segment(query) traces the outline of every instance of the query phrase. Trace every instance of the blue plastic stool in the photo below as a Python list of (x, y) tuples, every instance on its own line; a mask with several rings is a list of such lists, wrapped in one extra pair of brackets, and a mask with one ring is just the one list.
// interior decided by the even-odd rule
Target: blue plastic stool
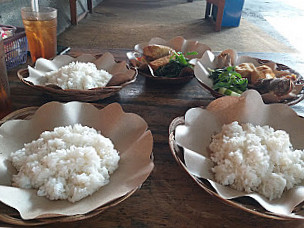
[(211, 17), (215, 22), (215, 29), (216, 31), (220, 31), (222, 26), (233, 27), (238, 27), (240, 23), (241, 16), (244, 3), (244, 0), (206, 0), (206, 8), (205, 17), (206, 19)]

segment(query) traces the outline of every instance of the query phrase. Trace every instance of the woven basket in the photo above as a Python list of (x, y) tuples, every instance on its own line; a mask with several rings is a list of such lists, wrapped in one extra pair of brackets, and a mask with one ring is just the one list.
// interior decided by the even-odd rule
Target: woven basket
[(74, 101), (72, 100), (87, 102), (95, 101), (104, 99), (113, 95), (118, 92), (124, 87), (132, 83), (136, 80), (138, 73), (136, 68), (130, 68), (130, 70), (134, 70), (134, 74), (132, 79), (119, 85), (115, 86), (109, 86), (91, 89), (89, 90), (82, 90), (62, 89), (56, 86), (48, 86), (34, 85), (26, 80), (29, 75), (28, 69), (20, 69), (17, 73), (18, 77), (23, 83), (32, 88), (40, 91), (47, 95), (50, 99), (54, 100), (63, 101)]
[[(178, 146), (175, 140), (175, 130), (177, 126), (186, 124), (184, 117), (177, 117), (170, 123), (169, 130), (169, 144), (171, 152), (176, 161), (191, 178), (204, 190), (212, 196), (226, 204), (242, 210), (253, 214), (259, 216), (271, 219), (282, 220), (297, 220), (298, 218), (285, 217), (280, 215), (274, 214), (267, 211), (252, 199), (248, 197), (243, 197), (239, 199), (229, 200), (222, 198), (215, 190), (208, 181), (202, 178), (199, 178), (190, 173), (185, 164), (183, 153), (183, 148)], [(295, 211), (299, 212), (304, 210), (302, 202), (300, 205), (298, 205)]]
[(71, 216), (63, 216), (47, 218), (39, 218), (28, 220), (24, 220), (20, 217), (19, 213), (15, 210), (9, 210), (5, 209), (6, 213), (0, 213), (0, 220), (3, 222), (10, 224), (21, 226), (37, 226), (50, 224), (59, 223), (74, 222), (91, 218), (101, 213), (107, 209), (117, 205), (122, 202), (128, 198), (134, 193), (135, 193), (138, 188), (136, 188), (122, 197), (110, 203), (96, 209), (86, 214), (75, 215)]
[[(302, 84), (304, 83), (303, 78), (299, 73), (287, 66), (283, 64), (277, 63), (276, 63), (278, 72), (279, 71), (287, 71), (297, 76), (297, 80), (296, 83), (298, 84)], [(304, 95), (303, 90), (295, 97), (290, 99), (283, 100), (279, 103), (283, 103), (289, 105), (289, 106), (294, 105), (298, 103), (304, 99)], [(210, 92), (211, 95), (215, 98), (219, 98), (224, 96), (226, 95), (221, 94), (210, 87), (204, 83), (199, 80), (197, 80), (202, 87)], [(262, 65), (268, 63), (273, 61), (260, 59), (256, 58), (252, 58), (254, 59), (259, 63)]]
[[(46, 218), (39, 218), (27, 220), (23, 220), (20, 216), (18, 211), (5, 205), (0, 203), (0, 221), (10, 224), (21, 226), (34, 226), (58, 223), (70, 222), (74, 222), (90, 218), (97, 215), (101, 213), (107, 209), (117, 205), (125, 200), (135, 193), (140, 187), (139, 187), (132, 190), (125, 195), (113, 201), (94, 210), (88, 213), (70, 216), (62, 216)], [(0, 121), (0, 125), (9, 120), (20, 119), (27, 120), (32, 118), (33, 114), (37, 111), (38, 107), (28, 107), (23, 109), (18, 110), (8, 115), (1, 120)]]

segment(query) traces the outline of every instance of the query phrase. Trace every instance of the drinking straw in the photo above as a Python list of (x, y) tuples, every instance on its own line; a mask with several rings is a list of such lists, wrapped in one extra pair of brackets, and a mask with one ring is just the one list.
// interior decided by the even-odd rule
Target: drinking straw
[(33, 11), (38, 12), (39, 12), (39, 7), (38, 0), (31, 0), (31, 7)]

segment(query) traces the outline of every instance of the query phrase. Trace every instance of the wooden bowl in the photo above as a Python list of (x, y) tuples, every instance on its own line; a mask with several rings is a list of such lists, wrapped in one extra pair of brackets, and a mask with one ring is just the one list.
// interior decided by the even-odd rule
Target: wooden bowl
[(176, 77), (172, 78), (164, 76), (155, 76), (151, 74), (152, 68), (148, 70), (148, 66), (139, 61), (138, 62), (138, 57), (143, 56), (143, 48), (149, 45), (153, 44), (162, 45), (170, 47), (176, 51), (185, 53), (194, 51), (198, 54), (189, 56), (190, 59), (194, 59), (201, 58), (204, 53), (208, 50), (211, 50), (211, 48), (205, 44), (199, 42), (194, 40), (188, 40), (181, 36), (177, 36), (169, 40), (165, 40), (159, 37), (151, 38), (150, 41), (141, 43), (134, 46), (134, 51), (128, 52), (127, 55), (129, 61), (131, 65), (138, 68), (139, 73), (147, 79), (152, 80), (158, 83), (171, 84), (180, 84), (188, 82), (194, 78), (194, 73), (186, 74), (180, 77)]
[(182, 84), (187, 82), (193, 79), (194, 77), (194, 75), (188, 75), (181, 77), (176, 77), (172, 78), (163, 76), (154, 76), (148, 73), (143, 72), (139, 71), (141, 72), (139, 74), (143, 76), (148, 80), (151, 80), (159, 83), (168, 84)]

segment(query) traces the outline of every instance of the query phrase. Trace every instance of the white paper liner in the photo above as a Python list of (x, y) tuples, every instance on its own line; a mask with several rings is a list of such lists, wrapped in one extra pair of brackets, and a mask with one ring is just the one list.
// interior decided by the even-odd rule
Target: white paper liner
[(170, 47), (176, 51), (185, 53), (188, 52), (192, 52), (194, 51), (198, 52), (198, 55), (188, 56), (191, 58), (197, 58), (202, 56), (205, 51), (210, 50), (212, 49), (205, 44), (203, 44), (197, 41), (192, 40), (188, 40), (180, 36), (178, 36), (169, 40), (165, 40), (159, 37), (151, 38), (149, 42), (145, 42), (135, 45), (134, 50), (142, 54), (143, 52), (143, 48), (151, 44), (165, 45), (166, 46)]
[[(57, 215), (71, 215), (84, 214), (123, 196), (134, 189), (140, 187), (149, 175), (152, 170), (154, 165), (150, 157), (152, 152), (153, 140), (151, 132), (147, 130), (147, 123), (138, 115), (124, 112), (118, 103), (114, 103), (109, 105), (103, 109), (99, 110), (92, 105), (78, 102), (72, 102), (64, 104), (56, 102), (50, 102), (39, 108), (31, 120), (11, 120), (4, 123), (0, 128), (0, 171), (1, 175), (0, 184), (0, 201), (5, 204), (18, 210), (23, 219), (33, 219), (39, 217), (53, 217)], [(27, 143), (38, 138), (43, 131), (52, 130), (56, 127), (70, 125), (79, 123), (85, 126), (89, 126), (101, 131), (101, 134), (111, 139), (115, 147), (119, 152), (121, 157), (118, 168), (110, 177), (110, 183), (102, 187), (92, 195), (74, 203), (62, 200), (52, 201), (44, 197), (40, 197), (36, 195), (37, 190), (11, 187), (11, 177), (16, 171), (7, 159), (10, 153), (24, 147), (24, 143)]]
[(227, 102), (230, 97), (223, 97), (211, 102), (207, 109), (197, 108), (193, 108), (187, 111), (185, 115), (185, 124), (177, 126), (175, 132), (175, 137), (176, 143), (184, 149), (184, 156), (185, 164), (189, 172), (195, 176), (202, 178), (207, 179), (221, 197), (225, 199), (231, 199), (244, 196), (248, 196), (254, 199), (263, 207), (270, 212), (287, 217), (296, 218), (304, 218), (301, 216), (291, 213), (295, 207), (304, 200), (304, 185), (297, 186), (283, 193), (282, 197), (276, 200), (270, 201), (259, 194), (255, 193), (247, 194), (247, 193), (234, 190), (229, 187), (218, 184), (214, 181), (214, 177), (211, 168), (213, 164), (209, 157), (207, 149), (211, 141), (211, 136), (221, 131), (222, 125), (237, 121), (241, 123), (251, 123), (255, 125), (268, 125), (276, 129), (281, 129), (289, 133), (291, 142), (295, 149), (304, 149), (304, 134), (303, 130), (304, 124), (304, 119), (298, 116), (291, 108), (284, 104), (272, 104), (268, 105), (264, 104), (260, 94), (254, 90), (248, 90), (241, 95), (236, 101), (224, 108), (220, 107)]
[[(213, 81), (209, 77), (209, 69), (216, 69), (218, 61), (218, 56), (215, 56), (211, 51), (207, 50), (200, 59), (197, 60), (194, 69), (194, 74), (198, 81), (199, 81), (206, 86), (209, 87), (209, 90), (213, 90)], [(294, 90), (287, 95), (280, 97), (276, 96), (271, 93), (266, 93), (262, 95), (263, 100), (268, 103), (274, 103), (281, 102), (287, 99), (295, 99), (302, 89), (304, 84), (297, 84)], [(237, 52), (233, 50), (234, 56), (234, 60), (231, 65), (236, 66), (242, 63), (252, 63), (256, 66), (264, 65), (255, 58), (248, 56), (238, 56)], [(265, 65), (267, 65), (273, 70), (277, 69), (277, 64), (274, 62), (269, 60)]]
[[(68, 55), (60, 55), (56, 56), (53, 60), (48, 60), (43, 58), (39, 58), (36, 62), (34, 67), (28, 66), (29, 76), (23, 80), (30, 82), (35, 85), (45, 86), (46, 78), (44, 77), (47, 72), (56, 71), (60, 68), (72, 62), (82, 62), (86, 63), (90, 62), (94, 63), (99, 70), (101, 69), (105, 70), (113, 75), (111, 80), (119, 81), (119, 83), (126, 82), (127, 80), (131, 80), (132, 76), (134, 75), (134, 71), (130, 70), (126, 67), (126, 61), (116, 62), (112, 53), (106, 52), (101, 57), (97, 58), (90, 54), (83, 54), (75, 58)], [(114, 82), (110, 85), (120, 85)], [(116, 79), (121, 78), (118, 80)]]
[(211, 48), (205, 44), (192, 40), (188, 40), (181, 36), (177, 36), (169, 40), (165, 40), (159, 37), (151, 38), (150, 41), (141, 43), (134, 46), (134, 52), (129, 52), (128, 51), (127, 56), (129, 60), (133, 66), (141, 66), (142, 63), (137, 60), (136, 58), (142, 56), (143, 54), (143, 48), (149, 45), (155, 44), (160, 45), (162, 45), (170, 47), (176, 51), (185, 53), (190, 52), (197, 52), (197, 55), (190, 55), (186, 57), (192, 60), (189, 62), (194, 65), (197, 59), (202, 57), (204, 53), (208, 50), (211, 50)]

